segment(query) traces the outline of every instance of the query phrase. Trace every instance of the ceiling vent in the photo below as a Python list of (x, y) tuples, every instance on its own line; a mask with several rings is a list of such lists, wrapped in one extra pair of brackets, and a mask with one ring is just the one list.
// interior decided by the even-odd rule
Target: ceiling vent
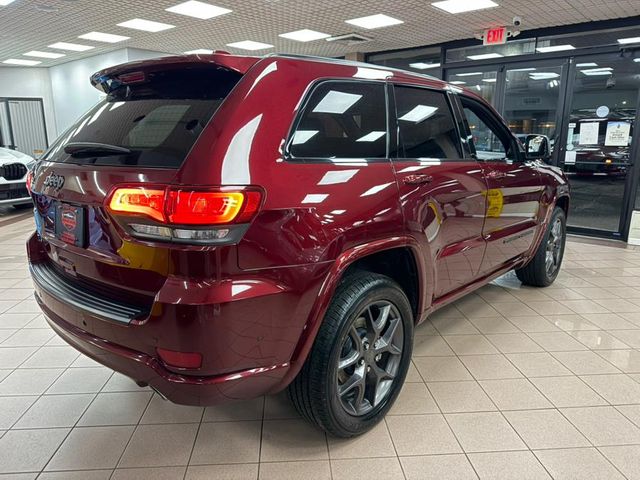
[(356, 45), (368, 42), (374, 39), (357, 33), (347, 33), (349, 34), (340, 35), (327, 38), (326, 37), (326, 41), (335, 42), (351, 46), (352, 45)]

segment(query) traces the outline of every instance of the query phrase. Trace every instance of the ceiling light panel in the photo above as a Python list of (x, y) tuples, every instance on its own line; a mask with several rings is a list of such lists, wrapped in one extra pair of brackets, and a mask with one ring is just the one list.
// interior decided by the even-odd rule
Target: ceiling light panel
[(374, 29), (396, 25), (404, 23), (404, 21), (382, 14), (377, 14), (369, 16), (346, 20), (346, 24), (347, 23), (363, 28), (368, 29)]
[(1, 63), (13, 65), (28, 66), (33, 66), (42, 63), (41, 61), (28, 60), (22, 59), (8, 59), (4, 61)]
[(261, 50), (266, 49), (273, 48), (273, 45), (249, 40), (236, 42), (228, 43), (227, 46), (240, 49), (253, 51), (256, 50)]
[(73, 51), (78, 52), (87, 51), (92, 49), (95, 47), (91, 46), (78, 44), (63, 42), (58, 42), (47, 46), (51, 48), (62, 50)]
[(409, 64), (410, 67), (416, 69), (422, 70), (436, 68), (441, 66), (441, 64), (439, 63), (434, 63), (416, 62), (418, 63), (413, 63)]
[(629, 38), (626, 38), (618, 39), (618, 42), (621, 44), (627, 44), (640, 43), (640, 37), (633, 37)]
[(471, 55), (466, 58), (468, 58), (472, 60), (483, 60), (490, 59), (501, 58), (504, 56), (503, 55), (496, 53), (489, 53), (485, 54)]
[(99, 32), (91, 32), (79, 36), (78, 38), (86, 40), (108, 43), (116, 43), (130, 39), (129, 37), (118, 35)]
[(192, 50), (184, 52), (184, 53), (188, 55), (193, 54), (213, 54), (214, 51), (209, 49), (194, 49), (196, 50)]
[(281, 34), (278, 36), (295, 41), (306, 42), (323, 39), (330, 37), (330, 35), (325, 33), (307, 29), (300, 30)]
[(14, 1), (15, 0), (0, 0), (0, 6), (4, 6), (8, 5)]
[(23, 54), (25, 56), (40, 58), (55, 59), (60, 58), (65, 56), (65, 54), (50, 52), (35, 51), (31, 51)]
[(192, 0), (178, 4), (172, 7), (166, 9), (166, 11), (205, 20), (226, 14), (231, 13), (232, 10), (220, 7), (206, 3), (194, 0)]
[(562, 51), (575, 50), (575, 46), (568, 44), (564, 45), (560, 45), (552, 46), (540, 47), (536, 49), (538, 52), (542, 53), (546, 53), (557, 52)]
[(446, 0), (444, 1), (432, 2), (431, 5), (449, 13), (455, 14), (491, 8), (499, 6), (497, 3), (491, 0)]
[(172, 25), (138, 18), (134, 18), (134, 19), (124, 22), (116, 24), (121, 27), (150, 32), (158, 32), (174, 28), (176, 26)]

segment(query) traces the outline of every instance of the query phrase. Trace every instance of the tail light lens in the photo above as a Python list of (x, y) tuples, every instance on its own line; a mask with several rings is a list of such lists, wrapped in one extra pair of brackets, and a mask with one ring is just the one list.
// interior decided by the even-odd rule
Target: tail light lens
[(32, 193), (33, 173), (33, 171), (32, 170), (28, 170), (26, 178), (26, 188), (30, 196)]
[[(208, 243), (221, 243), (237, 237), (234, 233), (251, 221), (258, 211), (262, 200), (261, 191), (252, 187), (222, 188), (207, 190), (180, 187), (130, 185), (115, 188), (107, 198), (106, 205), (110, 212), (127, 220), (127, 224), (134, 236), (183, 242)], [(143, 223), (131, 223), (127, 217), (138, 218)], [(155, 222), (150, 224), (146, 219)], [(210, 228), (223, 226), (226, 228)]]
[(188, 369), (196, 369), (201, 367), (202, 361), (202, 355), (197, 352), (180, 352), (159, 348), (157, 348), (158, 355), (165, 364), (174, 367)]

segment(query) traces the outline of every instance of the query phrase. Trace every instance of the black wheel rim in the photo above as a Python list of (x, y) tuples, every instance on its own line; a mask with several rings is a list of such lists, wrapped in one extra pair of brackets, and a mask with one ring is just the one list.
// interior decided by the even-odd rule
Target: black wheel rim
[(392, 387), (399, 370), (404, 344), (404, 330), (401, 316), (397, 308), (389, 301), (376, 301), (364, 307), (352, 323), (342, 344), (337, 367), (337, 392), (341, 405), (348, 414), (355, 416), (364, 416), (387, 400), (392, 392)]
[(552, 225), (549, 236), (547, 241), (545, 261), (545, 266), (547, 274), (550, 277), (556, 273), (560, 265), (564, 233), (563, 230), (563, 224), (561, 219), (557, 218)]

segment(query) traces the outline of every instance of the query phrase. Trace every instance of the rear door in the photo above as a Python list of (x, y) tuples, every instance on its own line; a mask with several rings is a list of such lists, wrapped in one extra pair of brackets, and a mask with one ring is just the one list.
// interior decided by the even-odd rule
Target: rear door
[(129, 77), (130, 83), (122, 77), (109, 80), (114, 87), (103, 101), (78, 120), (76, 124), (61, 136), (44, 156), (34, 175), (33, 189), (36, 206), (35, 219), (51, 265), (65, 274), (98, 284), (118, 296), (118, 292), (128, 295), (133, 292), (150, 301), (163, 284), (171, 268), (169, 260), (170, 247), (131, 239), (105, 211), (105, 201), (115, 185), (140, 184), (171, 184), (192, 148), (224, 99), (241, 78), (240, 74), (216, 67), (192, 65), (181, 68), (137, 73)]
[(478, 275), (485, 248), (482, 232), (485, 209), (485, 184), (482, 169), (475, 159), (465, 158), (459, 129), (452, 111), (452, 105), (446, 92), (431, 89), (402, 85), (394, 85), (395, 108), (391, 108), (397, 134), (391, 156), (396, 174), (405, 221), (416, 237), (426, 240), (425, 250), (430, 251), (429, 267), (435, 270), (434, 298), (443, 296), (472, 282)]
[(534, 163), (525, 161), (516, 139), (499, 117), (479, 101), (462, 95), (460, 98), (469, 131), (472, 149), (482, 168), (487, 184), (487, 208), (483, 231), (483, 235), (487, 243), (487, 248), (480, 272), (487, 274), (507, 264), (531, 248), (535, 239), (539, 224), (540, 203), (542, 192), (538, 171)]

